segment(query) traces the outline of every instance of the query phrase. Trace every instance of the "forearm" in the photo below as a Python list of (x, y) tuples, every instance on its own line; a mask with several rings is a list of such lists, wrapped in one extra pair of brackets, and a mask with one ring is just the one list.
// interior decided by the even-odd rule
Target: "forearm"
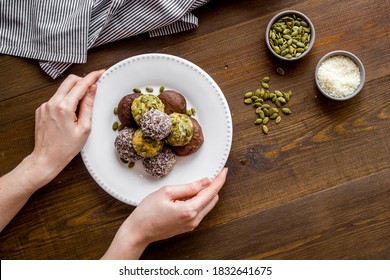
[(34, 162), (31, 155), (29, 155), (16, 167), (10, 172), (0, 178), (0, 230), (1, 232), (4, 228), (24, 205), (32, 194), (38, 189), (47, 183), (49, 179), (47, 174), (36, 171), (41, 168), (37, 162)]
[(129, 224), (129, 220), (126, 220), (122, 225), (116, 234), (110, 246), (102, 258), (104, 260), (118, 260), (122, 259), (133, 260), (139, 259), (149, 242), (144, 241), (143, 236), (137, 234), (135, 230), (132, 230), (132, 225)]

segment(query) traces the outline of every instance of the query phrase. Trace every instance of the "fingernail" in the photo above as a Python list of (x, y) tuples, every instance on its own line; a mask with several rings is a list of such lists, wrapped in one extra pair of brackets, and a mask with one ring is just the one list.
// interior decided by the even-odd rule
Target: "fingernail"
[(209, 178), (203, 178), (202, 180), (201, 178), (201, 183), (202, 187), (208, 187), (206, 186), (210, 185), (211, 182)]
[(89, 94), (94, 95), (95, 95), (97, 90), (97, 86), (94, 84), (95, 85), (91, 85), (89, 89)]

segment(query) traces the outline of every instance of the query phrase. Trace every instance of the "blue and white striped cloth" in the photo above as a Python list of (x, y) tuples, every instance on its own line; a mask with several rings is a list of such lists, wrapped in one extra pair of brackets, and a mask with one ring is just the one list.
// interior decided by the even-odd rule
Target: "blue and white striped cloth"
[(198, 26), (198, 19), (190, 12), (211, 0), (62, 0), (0, 0), (0, 53), (38, 59), (42, 69), (53, 78), (57, 78), (69, 67), (74, 63), (85, 63), (87, 59), (87, 53), (89, 49), (106, 43), (147, 32), (151, 37), (167, 35), (191, 29)]

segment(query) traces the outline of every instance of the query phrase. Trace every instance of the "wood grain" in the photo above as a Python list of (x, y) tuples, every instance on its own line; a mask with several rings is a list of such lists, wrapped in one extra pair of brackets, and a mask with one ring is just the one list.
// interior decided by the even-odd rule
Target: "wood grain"
[[(199, 29), (164, 37), (150, 38), (145, 34), (126, 39), (90, 50), (87, 64), (74, 65), (55, 82), (40, 70), (37, 61), (0, 55), (0, 175), (8, 172), (32, 151), (34, 143), (34, 112), (38, 106), (49, 99), (66, 76), (71, 73), (82, 75), (96, 69), (106, 68), (129, 56), (151, 52), (173, 54), (189, 60), (203, 68), (220, 86), (228, 102), (232, 115), (234, 130), (232, 149), (227, 162), (229, 169), (228, 179), (220, 195), (220, 201), (197, 229), (190, 233), (150, 245), (143, 255), (142, 259), (390, 259), (390, 221), (389, 217), (390, 173), (389, 151), (390, 147), (390, 100), (387, 95), (390, 84), (390, 53), (386, 51), (390, 34), (390, 24), (387, 13), (390, 8), (389, 1), (232, 1), (214, 0), (194, 12), (199, 18)], [(109, 245), (117, 229), (134, 208), (117, 201), (98, 187), (85, 168), (79, 155), (51, 183), (33, 195), (27, 204), (0, 235), (0, 259), (98, 259)], [(328, 52), (337, 49), (349, 50), (361, 58), (366, 70), (366, 82), (362, 92), (350, 101), (336, 102), (325, 98), (317, 90), (313, 76), (315, 67), (319, 59)], [(307, 14), (315, 25), (316, 41), (310, 53), (300, 61), (289, 63), (279, 61), (270, 54), (264, 42), (264, 34), (267, 23), (275, 13), (287, 9), (295, 9)], [(271, 124), (267, 137), (253, 123), (256, 117), (253, 108), (243, 103), (243, 93), (260, 87), (260, 81), (263, 76), (269, 76), (271, 89), (291, 90), (294, 94), (288, 105), (294, 113), (285, 117), (279, 125)], [(286, 74), (280, 77), (275, 71), (276, 67), (284, 67)]]
[[(300, 199), (294, 200), (212, 228), (180, 236), (167, 241), (161, 241), (150, 246), (147, 250), (145, 256), (155, 259), (169, 258), (190, 259), (194, 257), (201, 259), (348, 259), (389, 259), (390, 244), (386, 241), (390, 236), (390, 231), (385, 232), (378, 230), (378, 226), (385, 229), (390, 229), (390, 207), (388, 203), (388, 198), (390, 194), (390, 173), (386, 170), (372, 175), (312, 194)], [(360, 243), (355, 243), (353, 239), (359, 239)], [(364, 209), (357, 206), (364, 205)]]

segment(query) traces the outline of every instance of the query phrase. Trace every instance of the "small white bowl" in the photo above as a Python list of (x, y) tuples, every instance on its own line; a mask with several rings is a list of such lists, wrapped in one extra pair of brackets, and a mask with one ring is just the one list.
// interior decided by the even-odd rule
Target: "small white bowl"
[[(266, 44), (268, 48), (271, 52), (274, 55), (278, 58), (285, 61), (295, 61), (300, 59), (307, 55), (309, 53), (313, 46), (315, 41), (315, 29), (313, 24), (309, 18), (304, 14), (298, 11), (294, 10), (286, 10), (275, 15), (269, 22), (266, 29), (265, 36)], [(281, 55), (276, 53), (273, 49), (269, 41), (270, 31), (271, 28), (274, 23), (280, 18), (289, 15), (295, 15), (301, 18), (309, 25), (310, 29), (310, 39), (307, 50), (303, 51), (301, 55), (297, 57), (287, 58)]]
[[(365, 70), (363, 65), (359, 58), (350, 52), (342, 50), (337, 50), (329, 53), (322, 57), (317, 64), (316, 68), (315, 69), (315, 78), (316, 84), (320, 92), (325, 96), (333, 100), (341, 101), (346, 100), (347, 100), (357, 95), (362, 89), (364, 85), (365, 81)], [(338, 56), (339, 55), (344, 56), (349, 58), (353, 60), (359, 68), (360, 76), (360, 82), (359, 86), (355, 89), (353, 93), (350, 94), (343, 97), (336, 97), (330, 94), (323, 89), (320, 84), (318, 78), (318, 71), (323, 62), (329, 58), (334, 56)]]

